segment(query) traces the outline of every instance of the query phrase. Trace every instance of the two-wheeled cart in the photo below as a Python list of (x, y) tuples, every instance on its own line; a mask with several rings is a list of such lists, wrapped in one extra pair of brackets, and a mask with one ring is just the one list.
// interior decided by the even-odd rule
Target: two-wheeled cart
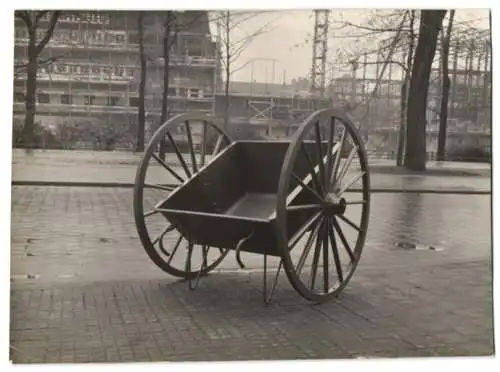
[[(356, 128), (347, 116), (337, 110), (325, 109), (313, 113), (299, 127), (290, 139), (281, 141), (233, 141), (210, 116), (192, 113), (175, 116), (160, 127), (151, 139), (137, 172), (134, 191), (134, 209), (136, 226), (142, 243), (148, 255), (156, 265), (171, 275), (187, 279), (191, 288), (195, 287), (200, 277), (215, 269), (231, 251), (235, 251), (238, 262), (242, 265), (240, 254), (246, 252), (264, 255), (264, 296), (266, 302), (270, 300), (281, 268), (285, 271), (294, 289), (309, 301), (321, 302), (339, 294), (350, 280), (360, 259), (367, 231), (370, 201), (370, 187), (366, 152)], [(267, 255), (280, 258), (275, 280), (269, 294), (267, 288)]]

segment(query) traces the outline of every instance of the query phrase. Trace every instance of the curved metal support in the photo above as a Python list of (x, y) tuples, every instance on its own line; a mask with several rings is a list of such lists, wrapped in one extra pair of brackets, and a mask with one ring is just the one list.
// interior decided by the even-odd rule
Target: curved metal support
[(249, 235), (241, 239), (240, 240), (236, 246), (235, 250), (235, 254), (237, 262), (241, 269), (242, 269), (246, 268), (241, 259), (240, 252), (241, 249), (243, 245), (244, 244), (254, 235), (254, 231), (252, 231)]

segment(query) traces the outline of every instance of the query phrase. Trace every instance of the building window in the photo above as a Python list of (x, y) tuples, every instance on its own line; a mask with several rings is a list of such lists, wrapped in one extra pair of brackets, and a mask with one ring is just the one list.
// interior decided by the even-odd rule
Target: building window
[(72, 97), (70, 95), (64, 94), (65, 95), (61, 95), (61, 104), (72, 104)]
[(48, 103), (50, 102), (50, 98), (49, 94), (43, 93), (39, 93), (37, 99), (38, 97), (38, 103), (42, 103), (43, 104)]
[(174, 87), (169, 87), (168, 90), (168, 96), (176, 96), (177, 94), (177, 89)]
[(120, 97), (112, 96), (108, 96), (107, 99), (107, 105), (110, 106), (118, 106), (119, 98)]
[(24, 93), (19, 92), (15, 92), (14, 97), (14, 101), (17, 102), (23, 102), (25, 101), (25, 97)]
[(101, 67), (92, 67), (92, 73), (95, 74), (100, 74), (101, 72)]
[(124, 76), (124, 68), (119, 66), (116, 66), (115, 69), (115, 75), (118, 76)]
[(132, 107), (138, 107), (139, 103), (139, 101), (138, 97), (130, 97), (129, 100), (129, 105)]
[(80, 66), (80, 72), (83, 74), (89, 74), (90, 71), (90, 67), (88, 66)]
[(91, 95), (88, 95), (84, 96), (84, 104), (87, 105), (92, 105), (94, 104), (95, 96)]
[(188, 94), (189, 94), (189, 98), (198, 98), (199, 94), (199, 89), (190, 89)]
[(127, 75), (130, 77), (134, 77), (134, 69), (132, 68), (128, 69), (127, 70)]
[(139, 40), (138, 35), (137, 33), (130, 33), (129, 36), (129, 43), (132, 44), (138, 44)]

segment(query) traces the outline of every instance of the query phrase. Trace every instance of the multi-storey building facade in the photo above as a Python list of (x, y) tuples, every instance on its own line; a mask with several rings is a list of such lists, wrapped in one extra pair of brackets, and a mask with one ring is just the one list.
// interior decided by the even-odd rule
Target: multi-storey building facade
[[(102, 120), (120, 123), (137, 121), (138, 90), (140, 77), (138, 17), (138, 11), (63, 11), (51, 39), (42, 52), (39, 60), (50, 60), (38, 68), (36, 103), (36, 121), (50, 126), (70, 120)], [(171, 34), (175, 41), (170, 53), (168, 104), (170, 114), (187, 110), (197, 110), (209, 112), (214, 109), (215, 85), (219, 75), (215, 45), (210, 34), (208, 12), (204, 11), (175, 12), (176, 23)], [(154, 123), (159, 121), (163, 88), (163, 40), (166, 11), (144, 13), (144, 45), (148, 61), (146, 91), (147, 122)], [(15, 28), (15, 64), (20, 65), (27, 61), (28, 34), (23, 22), (16, 19)], [(20, 121), (23, 117), (26, 73), (19, 69), (14, 76), (14, 118)], [(47, 17), (41, 19), (37, 40), (42, 38), (49, 21)]]

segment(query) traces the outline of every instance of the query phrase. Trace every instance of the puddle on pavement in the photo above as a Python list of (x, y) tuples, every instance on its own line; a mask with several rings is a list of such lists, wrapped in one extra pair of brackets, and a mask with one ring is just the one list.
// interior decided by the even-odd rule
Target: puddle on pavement
[(433, 245), (430, 245), (415, 243), (403, 241), (399, 241), (394, 243), (394, 244), (398, 249), (407, 250), (414, 250), (435, 251), (443, 251), (443, 248), (438, 247)]
[(37, 279), (41, 276), (37, 274), (14, 274), (12, 275), (11, 276), (11, 281), (16, 280), (25, 280), (27, 279), (32, 280)]

